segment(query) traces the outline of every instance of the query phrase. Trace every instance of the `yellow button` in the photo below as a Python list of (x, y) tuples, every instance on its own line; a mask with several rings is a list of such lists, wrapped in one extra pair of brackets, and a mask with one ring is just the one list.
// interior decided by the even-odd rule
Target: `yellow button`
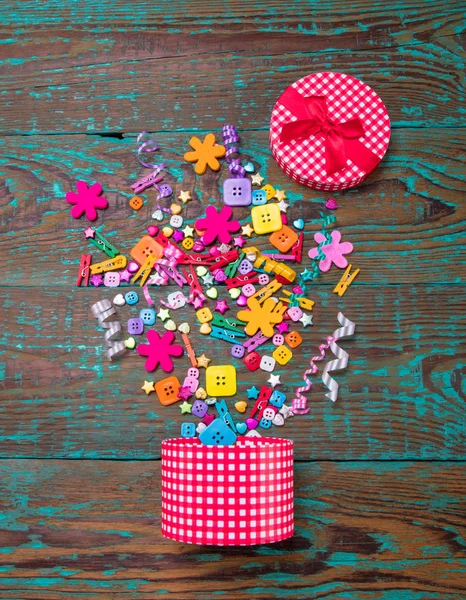
[(200, 323), (206, 323), (212, 321), (213, 317), (211, 310), (207, 307), (202, 308), (197, 311), (196, 310), (196, 315)]
[(254, 229), (256, 233), (260, 235), (274, 232), (282, 229), (283, 225), (278, 205), (273, 203), (253, 207), (251, 211), (251, 215)]
[(232, 396), (236, 394), (236, 370), (234, 366), (230, 365), (226, 365), (222, 366), (209, 366), (206, 370), (206, 391), (209, 396)]
[(261, 189), (266, 192), (266, 197), (267, 201), (271, 200), (275, 195), (276, 191), (274, 187), (272, 185), (268, 184), (265, 184)]
[(286, 347), (286, 346), (282, 345), (278, 347), (277, 347), (273, 353), (272, 355), (276, 362), (280, 364), (280, 365), (284, 365), (288, 363), (291, 359), (293, 355), (291, 351)]
[(182, 247), (187, 250), (191, 250), (192, 249), (194, 245), (194, 241), (193, 238), (189, 237), (185, 237), (182, 242)]

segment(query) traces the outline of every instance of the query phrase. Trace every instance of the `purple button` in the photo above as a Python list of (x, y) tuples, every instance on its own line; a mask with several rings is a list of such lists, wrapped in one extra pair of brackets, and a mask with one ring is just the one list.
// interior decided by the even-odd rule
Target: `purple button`
[(245, 352), (245, 348), (241, 345), (236, 345), (236, 344), (232, 346), (231, 350), (231, 354), (232, 356), (237, 358), (241, 358), (244, 356)]
[(133, 318), (128, 320), (127, 326), (128, 332), (131, 335), (138, 335), (143, 333), (144, 329), (144, 324), (142, 319), (140, 318)]
[(251, 262), (247, 259), (243, 259), (239, 265), (238, 267), (238, 271), (241, 275), (245, 275), (252, 271), (253, 270), (253, 266)]
[(245, 206), (250, 205), (252, 200), (251, 181), (247, 178), (231, 178), (225, 180), (223, 186), (223, 196), (224, 204), (230, 206)]
[(193, 404), (190, 412), (200, 418), (205, 417), (203, 416), (207, 413), (208, 407), (206, 403), (199, 399), (197, 399)]

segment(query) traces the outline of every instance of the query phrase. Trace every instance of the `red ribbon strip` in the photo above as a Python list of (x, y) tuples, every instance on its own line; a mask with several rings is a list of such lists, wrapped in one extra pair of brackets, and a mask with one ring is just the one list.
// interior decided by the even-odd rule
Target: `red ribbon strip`
[(280, 137), (280, 142), (288, 144), (293, 140), (301, 140), (317, 134), (323, 135), (325, 139), (326, 174), (330, 176), (346, 167), (348, 158), (356, 165), (367, 173), (371, 172), (377, 165), (381, 159), (358, 140), (365, 135), (363, 124), (358, 116), (345, 122), (335, 122), (328, 117), (327, 101), (325, 96), (304, 96), (290, 86), (280, 97), (279, 102), (297, 117), (296, 121), (287, 122), (283, 125)]

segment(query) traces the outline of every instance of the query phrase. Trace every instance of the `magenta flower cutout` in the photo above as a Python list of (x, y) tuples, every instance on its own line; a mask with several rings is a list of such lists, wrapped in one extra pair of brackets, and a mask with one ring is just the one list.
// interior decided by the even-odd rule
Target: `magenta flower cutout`
[(214, 206), (208, 206), (206, 209), (206, 217), (197, 220), (195, 224), (196, 229), (200, 231), (205, 231), (202, 240), (204, 245), (208, 245), (212, 243), (217, 239), (222, 243), (228, 244), (232, 238), (229, 232), (237, 232), (241, 227), (240, 221), (230, 221), (232, 214), (232, 209), (228, 206), (224, 206), (218, 213)]
[(159, 364), (164, 372), (171, 372), (174, 367), (171, 356), (179, 357), (183, 355), (184, 351), (183, 347), (178, 345), (173, 344), (175, 337), (174, 332), (168, 331), (160, 338), (158, 332), (154, 330), (147, 331), (148, 344), (140, 344), (136, 347), (139, 355), (148, 357), (145, 364), (145, 369), (149, 372), (155, 370)]
[[(325, 257), (325, 258), (319, 261), (319, 269), (324, 272), (328, 271), (331, 267), (332, 263), (341, 268), (345, 268), (348, 264), (348, 262), (344, 255), (353, 252), (353, 245), (349, 242), (340, 243), (341, 235), (338, 230), (334, 230), (331, 234), (332, 242), (321, 246), (321, 250)], [(319, 244), (327, 239), (321, 232), (314, 234), (314, 240)], [(312, 259), (316, 258), (318, 254), (318, 248), (314, 248), (308, 251), (308, 256)]]
[(71, 211), (72, 218), (79, 219), (84, 213), (91, 222), (97, 219), (97, 213), (96, 209), (104, 209), (108, 207), (108, 203), (105, 197), (101, 197), (102, 187), (98, 182), (89, 187), (84, 181), (78, 181), (76, 184), (77, 193), (71, 192), (67, 192), (66, 196), (66, 200), (69, 204), (74, 205)]

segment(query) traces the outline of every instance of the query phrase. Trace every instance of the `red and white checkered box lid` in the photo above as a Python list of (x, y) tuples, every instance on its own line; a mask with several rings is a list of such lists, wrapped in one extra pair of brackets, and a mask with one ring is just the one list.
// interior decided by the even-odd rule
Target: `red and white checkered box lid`
[(230, 446), (204, 446), (198, 439), (175, 438), (162, 441), (162, 534), (166, 537), (184, 543), (229, 546), (252, 545), (276, 542), (292, 537), (294, 529), (293, 494), (293, 441), (277, 438), (257, 438), (239, 437), (236, 443)]
[[(293, 88), (304, 97), (311, 96), (325, 96), (329, 119), (340, 124), (358, 116), (361, 121), (366, 134), (358, 140), (374, 154), (376, 166), (384, 156), (390, 140), (390, 122), (386, 107), (376, 92), (357, 78), (341, 73), (323, 72), (309, 75), (297, 81), (288, 89)], [(316, 189), (334, 191), (354, 187), (363, 181), (374, 169), (365, 170), (347, 158), (347, 167), (329, 176), (326, 171), (325, 146), (325, 137), (321, 132), (299, 141), (293, 140), (288, 144), (280, 141), (281, 128), (285, 123), (297, 120), (296, 116), (284, 105), (287, 89), (276, 102), (272, 113), (270, 129), (270, 144), (273, 156), (286, 174), (299, 183)]]

